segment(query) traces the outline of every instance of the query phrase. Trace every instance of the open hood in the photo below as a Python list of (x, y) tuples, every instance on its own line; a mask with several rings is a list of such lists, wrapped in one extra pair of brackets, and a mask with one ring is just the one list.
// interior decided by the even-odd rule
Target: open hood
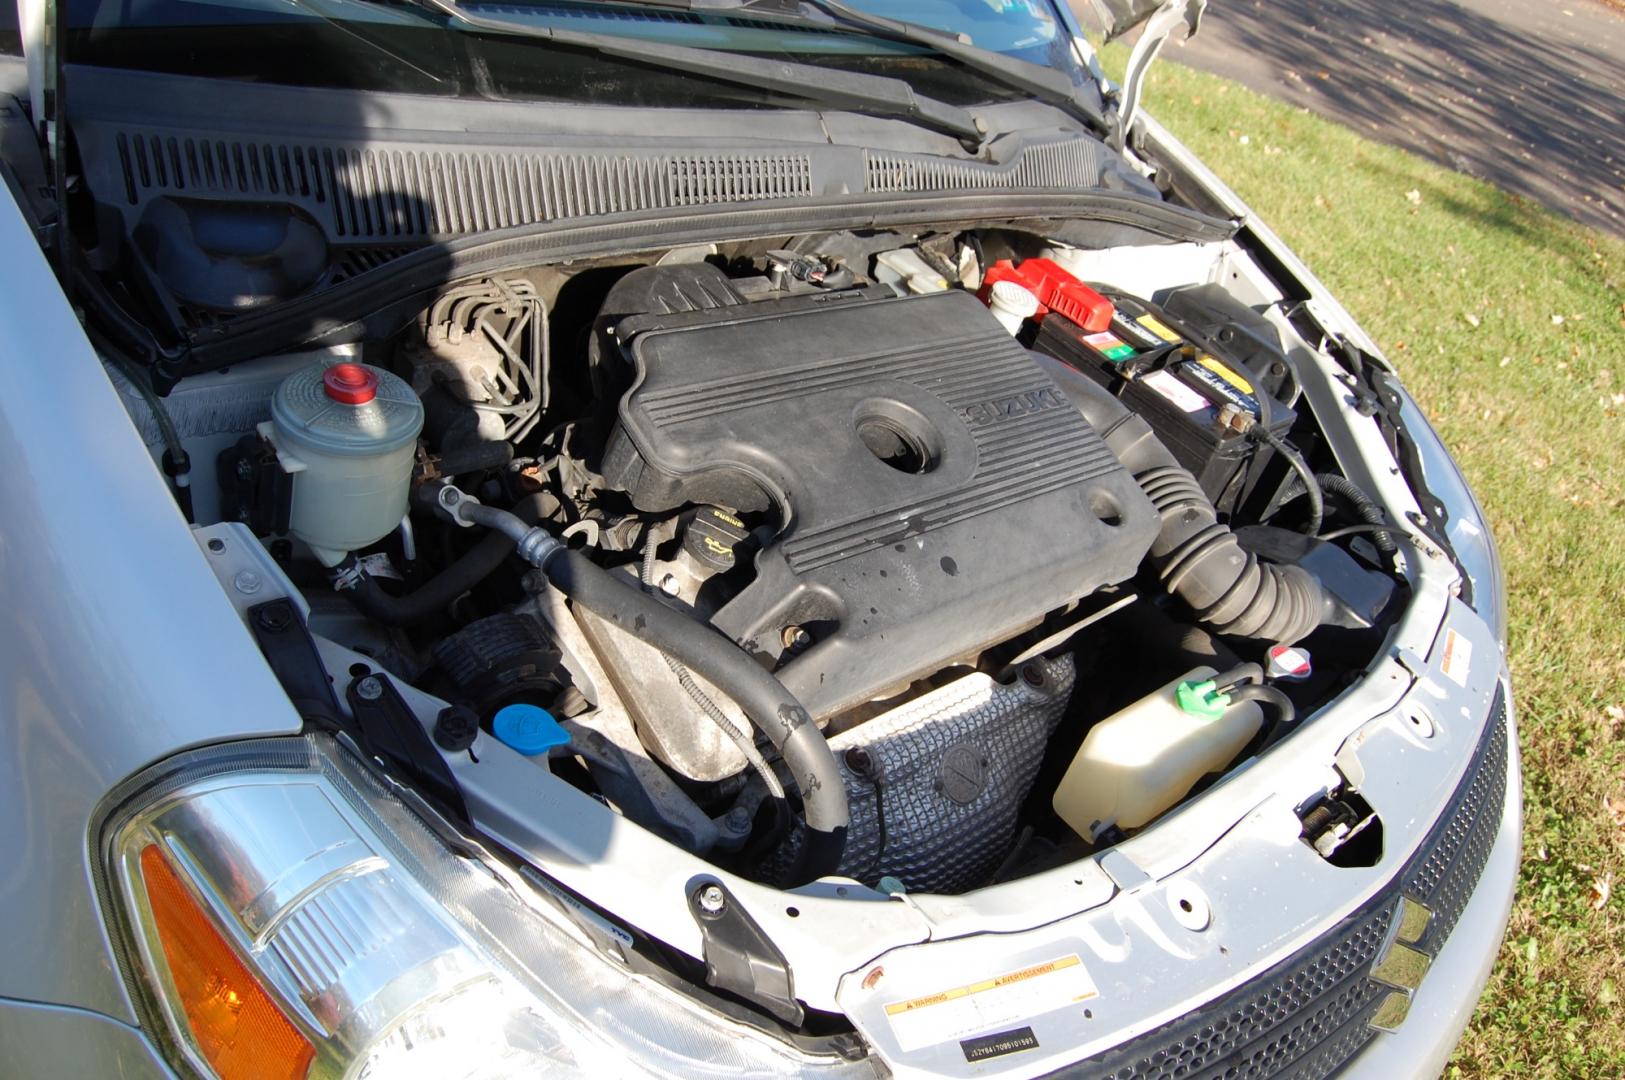
[(1207, 0), (1091, 0), (1108, 41), (1113, 40), (1144, 23), (1163, 10), (1170, 10), (1186, 22), (1189, 34), (1195, 34)]
[(1207, 0), (1092, 0), (1107, 41), (1113, 40), (1142, 25), (1146, 28), (1136, 43), (1125, 71), (1118, 107), (1113, 142), (1118, 149), (1122, 148), (1137, 112), (1144, 76), (1169, 35), (1183, 22), (1188, 36), (1196, 34)]

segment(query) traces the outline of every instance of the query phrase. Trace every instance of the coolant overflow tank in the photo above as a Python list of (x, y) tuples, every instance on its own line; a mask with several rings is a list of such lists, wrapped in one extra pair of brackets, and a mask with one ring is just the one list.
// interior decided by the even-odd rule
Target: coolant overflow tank
[(1054, 811), (1079, 835), (1091, 840), (1109, 825), (1125, 829), (1143, 826), (1177, 804), (1204, 775), (1221, 769), (1246, 747), (1262, 725), (1262, 712), (1256, 702), (1245, 700), (1231, 703), (1209, 718), (1185, 711), (1177, 697), (1181, 683), (1212, 679), (1215, 670), (1200, 666), (1093, 726), (1052, 798)]
[(422, 404), (406, 382), (380, 368), (353, 362), (314, 365), (288, 376), (273, 393), (270, 422), (259, 425), (260, 434), (274, 445), (281, 468), (293, 478), (288, 531), (309, 545), (324, 565), (336, 565), (349, 552), (377, 542), (397, 527), (406, 512), (416, 441), (425, 420)]

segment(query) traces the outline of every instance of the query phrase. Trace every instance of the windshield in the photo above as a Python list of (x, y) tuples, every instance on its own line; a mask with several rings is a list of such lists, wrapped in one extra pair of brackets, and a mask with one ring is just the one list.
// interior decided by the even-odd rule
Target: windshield
[[(472, 30), (430, 9), (398, 0), (67, 0), (67, 56), (76, 63), (265, 83), (517, 100), (563, 100), (597, 104), (759, 107), (780, 104), (760, 92), (517, 35)], [(961, 106), (1024, 98), (1022, 94), (913, 44), (891, 41), (858, 27), (833, 23), (812, 5), (779, 4), (759, 15), (739, 8), (728, 14), (649, 5), (558, 0), (463, 4), (470, 13), (528, 26), (609, 34), (624, 38), (773, 57), (905, 79), (920, 92)], [(1085, 85), (1051, 0), (847, 0), (852, 8), (968, 36), (977, 46), (1066, 72), (1076, 85)]]

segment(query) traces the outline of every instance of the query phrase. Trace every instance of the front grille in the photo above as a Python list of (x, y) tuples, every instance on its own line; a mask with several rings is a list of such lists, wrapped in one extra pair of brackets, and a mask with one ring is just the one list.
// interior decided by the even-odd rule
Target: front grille
[(1446, 810), (1421, 847), (1387, 889), (1297, 954), (1251, 981), (1173, 1021), (1109, 1051), (1051, 1074), (1065, 1080), (1167, 1080), (1287, 1078), (1317, 1080), (1336, 1074), (1376, 1033), (1367, 1023), (1388, 991), (1368, 977), (1401, 894), (1426, 904), (1434, 915), (1418, 948), (1435, 957), (1463, 911), (1483, 871), (1499, 827), (1507, 780), (1507, 729), (1504, 687), (1495, 699), (1489, 724), (1468, 770)]

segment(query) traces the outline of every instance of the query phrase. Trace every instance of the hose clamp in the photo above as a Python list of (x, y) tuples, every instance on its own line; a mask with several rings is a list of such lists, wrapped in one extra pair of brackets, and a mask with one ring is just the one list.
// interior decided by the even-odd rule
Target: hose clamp
[(344, 591), (353, 589), (359, 586), (366, 575), (360, 560), (352, 557), (344, 563), (335, 568), (332, 573), (332, 583), (335, 591)]
[(518, 543), (516, 549), (519, 556), (538, 569), (545, 569), (546, 564), (551, 558), (565, 549), (566, 545), (541, 527), (532, 527)]

